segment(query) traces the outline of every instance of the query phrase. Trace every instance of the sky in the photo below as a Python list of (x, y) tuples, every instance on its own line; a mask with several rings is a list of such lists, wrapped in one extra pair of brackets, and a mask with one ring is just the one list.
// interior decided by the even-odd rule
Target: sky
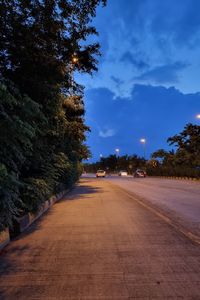
[(102, 55), (99, 60), (99, 71), (92, 76), (86, 75), (77, 75), (77, 81), (85, 86), (85, 104), (86, 112), (85, 119), (86, 123), (92, 129), (87, 138), (87, 143), (92, 153), (92, 161), (98, 160), (100, 155), (107, 156), (114, 153), (117, 147), (120, 155), (129, 154), (136, 154), (143, 157), (144, 151), (144, 146), (140, 141), (141, 137), (146, 139), (146, 154), (147, 158), (155, 151), (161, 148), (168, 150), (167, 138), (181, 132), (188, 122), (200, 125), (200, 121), (195, 116), (200, 113), (200, 20), (199, 14), (200, 8), (200, 0), (170, 0), (166, 1), (154, 0), (108, 0), (106, 8), (98, 7), (97, 16), (93, 22), (99, 33), (98, 39), (101, 45), (101, 51)]

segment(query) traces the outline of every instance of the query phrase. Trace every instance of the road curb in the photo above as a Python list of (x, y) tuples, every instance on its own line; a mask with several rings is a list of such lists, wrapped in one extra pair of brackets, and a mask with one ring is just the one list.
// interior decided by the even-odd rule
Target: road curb
[(9, 230), (7, 227), (5, 230), (0, 232), (0, 251), (7, 245), (8, 245), (10, 241), (10, 237)]
[(15, 229), (13, 233), (8, 227), (4, 231), (0, 232), (0, 251), (4, 249), (3, 248), (7, 246), (11, 240), (12, 237), (16, 237), (17, 236), (23, 232), (33, 223), (38, 219), (51, 207), (57, 202), (63, 198), (67, 193), (73, 189), (73, 187), (71, 188), (63, 191), (53, 196), (48, 200), (45, 201), (42, 205), (38, 212), (34, 214), (32, 213), (28, 213), (25, 215), (16, 219), (16, 220), (14, 225)]
[(200, 179), (199, 178), (187, 177), (170, 176), (150, 176), (148, 177), (155, 178), (168, 179), (183, 180), (191, 181), (200, 182)]

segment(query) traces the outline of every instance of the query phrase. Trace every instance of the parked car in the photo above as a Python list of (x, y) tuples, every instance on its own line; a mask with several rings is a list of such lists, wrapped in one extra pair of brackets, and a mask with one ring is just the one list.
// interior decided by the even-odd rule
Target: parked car
[(98, 170), (96, 173), (96, 177), (98, 178), (99, 177), (105, 177), (106, 175), (106, 171), (102, 170)]
[(127, 171), (122, 170), (117, 174), (120, 176), (127, 176), (128, 175)]
[(139, 177), (143, 178), (147, 176), (146, 171), (139, 169), (138, 169), (134, 172), (133, 176), (135, 177)]

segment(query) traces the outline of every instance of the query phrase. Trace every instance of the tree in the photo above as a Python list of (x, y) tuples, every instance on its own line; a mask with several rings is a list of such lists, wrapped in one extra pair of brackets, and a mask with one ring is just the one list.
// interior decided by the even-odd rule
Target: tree
[(183, 164), (188, 166), (195, 167), (200, 166), (200, 126), (189, 123), (185, 126), (183, 131), (181, 133), (169, 138), (168, 141), (170, 145), (175, 145), (177, 148), (175, 159), (178, 164)]
[(23, 204), (21, 200), (20, 191), (24, 184), (23, 177), (23, 173), (28, 172), (30, 165), (31, 157), (33, 154), (33, 144), (42, 127), (46, 124), (46, 120), (41, 111), (41, 107), (27, 96), (21, 94), (10, 82), (6, 82), (6, 84), (0, 84), (0, 159), (1, 157), (0, 166), (0, 231), (5, 226), (11, 225), (13, 217), (14, 217), (19, 213), (19, 209), (23, 209)]
[(187, 124), (184, 129), (180, 134), (176, 134), (175, 136), (168, 138), (168, 143), (171, 145), (175, 145), (176, 150), (166, 151), (162, 149), (157, 150), (152, 154), (152, 158), (157, 160), (156, 166), (153, 165), (153, 160), (149, 162), (148, 169), (149, 174), (154, 175), (175, 176), (194, 177), (199, 178), (200, 176), (200, 126), (191, 124)]
[[(25, 211), (35, 211), (47, 197), (65, 186), (69, 186), (79, 178), (81, 170), (81, 160), (89, 155), (85, 142), (85, 132), (90, 129), (84, 124), (84, 113), (83, 88), (74, 81), (73, 72), (91, 73), (97, 70), (97, 58), (99, 54), (99, 43), (87, 43), (88, 37), (92, 34), (97, 34), (96, 30), (91, 24), (92, 19), (95, 15), (97, 6), (101, 4), (105, 5), (105, 0), (32, 0), (28, 1), (12, 0), (0, 0), (0, 31), (2, 35), (0, 41), (0, 71), (1, 81), (12, 82), (14, 87), (20, 89), (16, 99), (16, 105), (13, 104), (13, 109), (7, 111), (8, 118), (16, 118), (9, 128), (3, 125), (5, 130), (0, 133), (3, 141), (0, 151), (7, 159), (2, 158), (2, 173), (11, 178), (14, 171), (14, 177), (17, 181), (15, 195), (21, 204), (17, 204), (17, 208), (21, 208)], [(16, 137), (14, 136), (12, 142), (5, 136), (12, 137), (12, 131), (17, 124)], [(7, 97), (15, 98), (15, 93), (13, 89)], [(11, 146), (8, 152), (8, 147), (3, 149), (5, 141)], [(2, 102), (1, 110), (4, 111), (7, 104)], [(11, 185), (8, 186), (8, 194), (12, 194)], [(5, 219), (2, 224), (7, 224)], [(13, 203), (18, 203), (14, 199)]]
[[(4, 12), (0, 18), (0, 30), (4, 33), (0, 45), (0, 70), (4, 77), (8, 77), (18, 84), (23, 92), (25, 92), (34, 100), (49, 106), (52, 101), (48, 102), (48, 95), (51, 101), (51, 92), (58, 92), (61, 88), (63, 93), (69, 93), (69, 89), (72, 84), (72, 62), (75, 61), (73, 65), (73, 71), (85, 72), (90, 73), (98, 68), (96, 66), (97, 62), (96, 55), (99, 55), (99, 43), (87, 44), (86, 41), (89, 35), (97, 33), (95, 28), (89, 25), (95, 14), (96, 7), (101, 3), (105, 4), (105, 1), (97, 0), (74, 0), (70, 1), (64, 0), (46, 0), (28, 1), (13, 0), (9, 1), (0, 1), (0, 11)], [(73, 81), (73, 83), (73, 89), (79, 88)], [(76, 54), (77, 60), (72, 59)]]
[(174, 152), (173, 150), (168, 152), (169, 151), (167, 151), (163, 149), (160, 149), (156, 151), (151, 155), (151, 157), (159, 160), (162, 164), (163, 165), (172, 165), (174, 160)]
[(109, 172), (115, 172), (121, 170), (126, 170), (130, 173), (132, 173), (134, 169), (141, 168), (139, 167), (144, 167), (146, 162), (143, 158), (141, 158), (136, 155), (130, 156), (126, 155), (118, 157), (115, 155), (110, 155), (107, 157), (102, 157), (99, 162), (98, 160), (96, 163), (90, 164), (85, 164), (85, 170), (89, 172), (95, 172), (99, 169), (107, 170)]

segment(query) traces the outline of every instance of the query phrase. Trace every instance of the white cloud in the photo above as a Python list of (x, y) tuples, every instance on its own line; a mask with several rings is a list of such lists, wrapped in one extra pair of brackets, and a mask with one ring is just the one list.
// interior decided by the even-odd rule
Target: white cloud
[(103, 138), (111, 137), (115, 135), (116, 133), (114, 129), (108, 129), (106, 130), (100, 130), (99, 132), (99, 136)]

